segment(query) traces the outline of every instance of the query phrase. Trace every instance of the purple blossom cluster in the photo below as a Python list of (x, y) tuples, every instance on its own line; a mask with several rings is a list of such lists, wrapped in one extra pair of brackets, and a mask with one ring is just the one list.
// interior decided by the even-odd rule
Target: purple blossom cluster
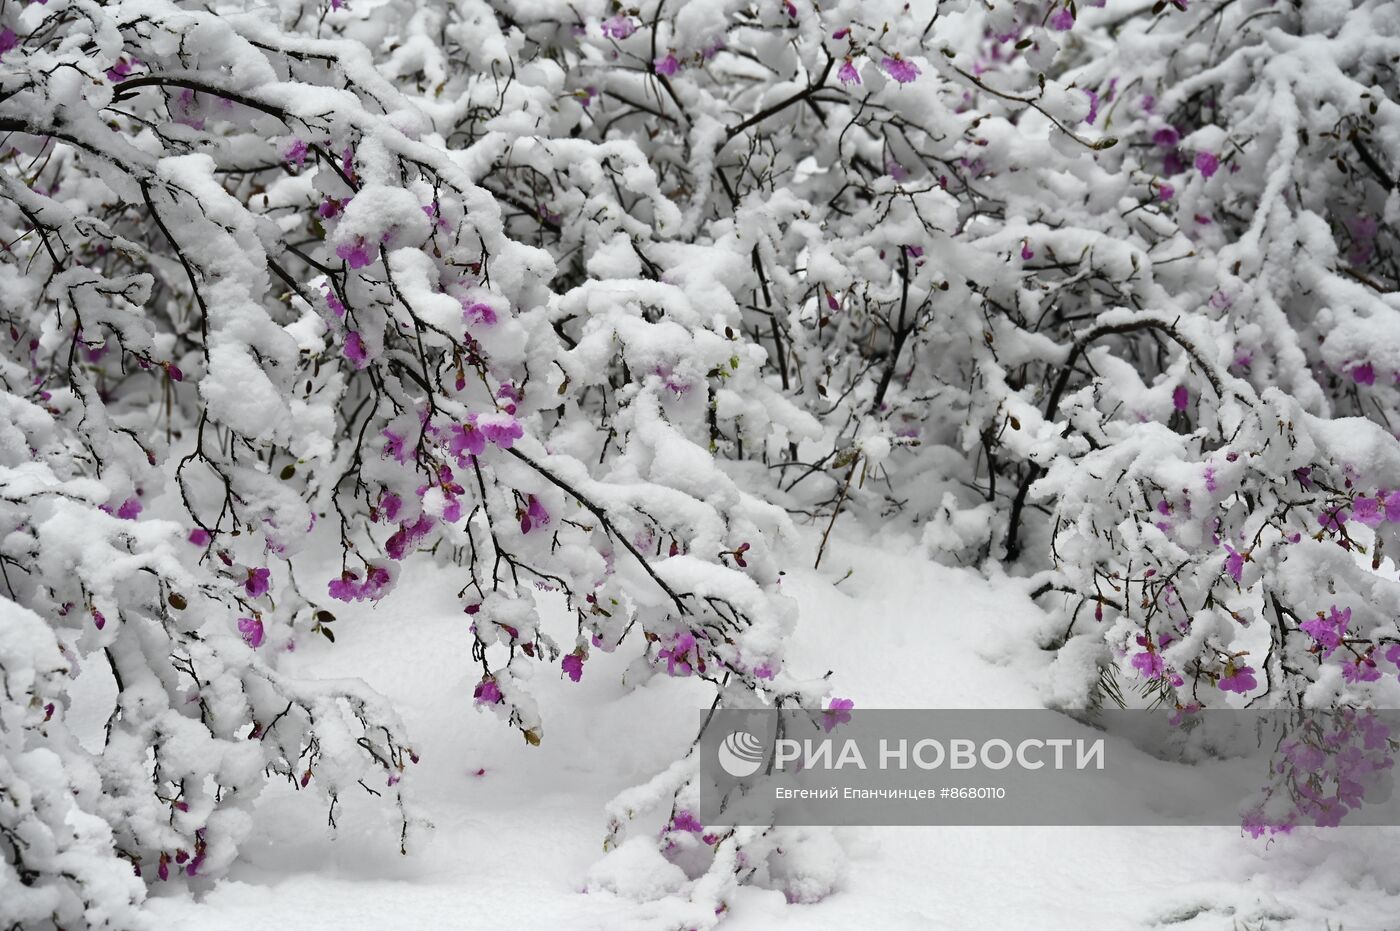
[(1253, 837), (1289, 833), (1298, 826), (1334, 827), (1364, 803), (1368, 788), (1393, 769), (1395, 751), (1400, 745), (1390, 727), (1376, 712), (1343, 708), (1329, 715), (1311, 715), (1281, 742), (1273, 769), (1274, 781), (1263, 793), (1263, 799), (1246, 812), (1242, 826)]

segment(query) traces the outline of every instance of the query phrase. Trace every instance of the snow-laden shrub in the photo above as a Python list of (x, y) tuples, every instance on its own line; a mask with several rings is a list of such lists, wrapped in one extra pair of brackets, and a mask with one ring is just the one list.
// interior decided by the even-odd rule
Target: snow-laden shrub
[(1055, 447), (1038, 452), (1018, 488), (1009, 534), (1032, 501), (1050, 507), (1054, 571), (1042, 590), (1064, 607), (1064, 622), (1052, 642), (1076, 636), (1104, 637), (1106, 677), (1137, 683), (1150, 697), (1186, 706), (1224, 704), (1232, 691), (1253, 703), (1322, 707), (1393, 703), (1400, 656), (1400, 592), (1390, 558), (1400, 514), (1400, 450), (1395, 441), (1400, 359), (1396, 256), (1400, 166), (1387, 165), (1400, 131), (1393, 67), (1400, 50), (1400, 22), (1390, 4), (1260, 3), (1174, 5), (1124, 22), (1111, 41), (1091, 33), (1080, 53), (1086, 64), (1067, 73), (1099, 95), (1112, 132), (1127, 141), (1122, 169), (1155, 191), (1154, 203), (1120, 209), (1159, 230), (1153, 250), (1170, 299), (1132, 300), (1100, 312), (1077, 330), (1041, 404), (1042, 421), (1058, 425)]
[[(1137, 675), (1151, 697), (1187, 707), (1231, 698), (1330, 706), (1383, 698), (1400, 657), (1393, 569), (1381, 552), (1400, 519), (1396, 403), (1400, 110), (1393, 93), (1400, 24), (1392, 4), (1250, 0), (1068, 3), (725, 2), (411, 4), (400, 0), (200, 6), (159, 0), (51, 0), (0, 9), (0, 311), (10, 336), (0, 366), (5, 691), (0, 836), (17, 922), (124, 924), (142, 893), (120, 867), (150, 882), (215, 875), (229, 864), (268, 774), (326, 794), (370, 790), (392, 807), (406, 845), (416, 816), (400, 792), (414, 755), (392, 710), (357, 683), (295, 681), (274, 660), (307, 634), (334, 638), (334, 601), (380, 601), (410, 558), (460, 566), (476, 705), (539, 743), (548, 726), (527, 685), (537, 663), (578, 681), (595, 650), (635, 650), (646, 672), (707, 679), (724, 706), (819, 705), (827, 687), (783, 665), (795, 609), (780, 593), (779, 559), (793, 512), (830, 530), (844, 514), (920, 521), (930, 557), (961, 563), (1017, 562), (1054, 613), (1044, 641), (1073, 661), (1054, 673), (1060, 693), (1098, 701)], [(631, 883), (600, 867), (601, 887), (689, 897), (699, 925), (722, 917), (734, 882), (759, 881), (808, 902), (831, 890), (840, 871), (818, 840), (808, 861), (783, 848), (784, 832), (698, 825), (693, 754), (612, 804), (609, 845), (646, 864), (626, 826), (645, 809), (665, 817), (658, 883)], [(71, 678), (103, 666), (119, 693), (97, 753), (67, 733)], [(304, 565), (313, 539), (340, 546), (340, 573), (315, 579)], [(537, 593), (565, 600), (573, 629), (544, 630)]]
[(822, 70), (821, 41), (841, 68), (748, 150), (749, 199), (764, 202), (755, 261), (767, 262), (780, 372), (828, 431), (780, 471), (791, 504), (820, 514), (912, 515), (932, 557), (960, 564), (994, 558), (1018, 563), (1052, 614), (1044, 639), (1050, 649), (1086, 637), (1098, 648), (1070, 651), (1085, 693), (1055, 675), (1064, 694), (1123, 699), (1124, 684), (1181, 707), (1247, 700), (1318, 707), (1392, 701), (1400, 651), (1393, 566), (1383, 554), (1399, 519), (1397, 238), (1400, 116), (1393, 77), (1400, 27), (1392, 4), (1162, 2), (1151, 6), (1114, 3), (944, 4), (914, 32), (841, 8), (806, 48), (809, 76)]
[[(38, 404), (15, 393), (5, 393), (0, 475), (5, 595), (0, 637), (5, 643), (3, 829), (6, 865), (6, 917), (28, 924), (128, 927), (132, 903), (140, 900), (139, 876), (154, 880), (217, 874), (229, 865), (250, 825), (249, 810), (268, 774), (316, 784), (334, 806), (337, 793), (373, 784), (390, 797), (407, 755), (398, 718), (381, 700), (354, 683), (296, 681), (258, 660), (257, 648), (288, 639), (264, 627), (291, 621), (287, 604), (276, 610), (267, 594), (266, 569), (248, 569), (218, 548), (220, 570), (199, 563), (209, 538), (166, 519), (137, 519), (142, 497), (160, 487), (164, 479), (146, 460), (151, 438), (109, 420), (98, 373), (74, 364), (72, 382), (36, 376), (10, 360), (5, 363), (7, 384), (33, 395)], [(73, 702), (72, 680), (90, 664), (106, 670), (118, 692), (106, 720), (101, 752), (93, 754), (76, 740), (64, 721)], [(5, 306), (12, 323), (43, 304), (33, 292), (11, 291)], [(405, 831), (410, 817), (398, 800)]]
[[(48, 621), (50, 641), (21, 642), (6, 710), (5, 881), (43, 890), (45, 898), (4, 898), (16, 921), (121, 925), (140, 889), (65, 868), (66, 848), (124, 859), (130, 872), (151, 882), (217, 876), (233, 859), (264, 778), (275, 774), (328, 796), (332, 825), (340, 792), (366, 790), (398, 806), (405, 845), (414, 822), (399, 780), (415, 757), (393, 712), (357, 682), (299, 682), (277, 672), (276, 654), (311, 632), (334, 638), (333, 601), (379, 601), (393, 586), (405, 558), (434, 558), (462, 566), (462, 605), (474, 637), (462, 660), (481, 667), (473, 700), (538, 744), (547, 726), (527, 687), (529, 665), (544, 663), (578, 681), (593, 650), (636, 649), (665, 674), (706, 678), (725, 704), (818, 703), (826, 683), (796, 679), (783, 665), (782, 643), (794, 619), (772, 551), (789, 520), (714, 458), (718, 444), (746, 444), (752, 457), (821, 433), (765, 376), (766, 352), (746, 338), (741, 302), (754, 271), (738, 232), (703, 243), (638, 144), (585, 130), (593, 118), (565, 80), (623, 30), (599, 15), (580, 34), (557, 20), (522, 27), (480, 3), (445, 11), (395, 3), (355, 11), (289, 4), (211, 11), (155, 0), (104, 5), (56, 0), (6, 8), (0, 54), (5, 323), (3, 555), (8, 598)], [(71, 677), (90, 664), (106, 666), (118, 694), (98, 753), (65, 734)], [(736, 880), (751, 832), (714, 834), (689, 866), (718, 903)], [(315, 534), (340, 543), (342, 572), (310, 579), (295, 560)], [(541, 630), (537, 592), (562, 593), (577, 623), (567, 636)], [(57, 773), (77, 788), (67, 808), (54, 808)]]
[(112, 824), (90, 809), (103, 790), (96, 768), (72, 750), (73, 738), (65, 733), (58, 708), (68, 667), (55, 634), (35, 613), (6, 600), (0, 607), (0, 688), (7, 700), (0, 708), (0, 835), (7, 847), (7, 863), (12, 869), (5, 882), (5, 919), (13, 925), (52, 921), (63, 926), (127, 926), (138, 920), (136, 906), (144, 895), (140, 881), (125, 862), (112, 856)]

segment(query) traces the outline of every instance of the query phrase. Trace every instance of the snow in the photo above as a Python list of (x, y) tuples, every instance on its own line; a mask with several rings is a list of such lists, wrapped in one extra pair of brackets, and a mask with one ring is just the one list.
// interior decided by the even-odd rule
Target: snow
[(648, 837), (635, 836), (628, 839), (588, 871), (585, 889), (590, 893), (605, 891), (642, 902), (654, 901), (679, 892), (687, 880), (684, 871), (663, 857), (655, 843)]
[[(364, 678), (399, 708), (421, 761), (404, 779), (417, 810), (435, 826), (411, 829), (408, 857), (397, 854), (397, 823), (386, 805), (346, 796), (334, 836), (316, 806), (280, 784), (264, 791), (240, 863), (197, 900), (156, 889), (149, 908), (158, 926), (175, 931), (287, 927), (349, 930), (387, 927), (657, 929), (681, 926), (687, 903), (663, 896), (684, 881), (677, 868), (658, 855), (650, 833), (661, 825), (636, 826), (616, 851), (604, 858), (605, 808), (612, 797), (666, 769), (692, 740), (707, 696), (696, 680), (655, 676), (630, 691), (619, 682), (631, 654), (594, 651), (578, 685), (544, 665), (531, 685), (548, 717), (543, 744), (532, 748), (493, 716), (470, 713), (476, 675), (465, 656), (468, 636), (450, 572), (410, 563), (397, 590), (377, 606), (347, 606), (340, 611), (335, 645), (303, 641), (288, 658), (294, 668)], [(836, 893), (812, 904), (788, 904), (779, 892), (742, 886), (729, 907), (727, 929), (959, 929), (1318, 928), (1324, 920), (1380, 931), (1400, 909), (1400, 865), (1391, 854), (1400, 830), (1352, 828), (1255, 842), (1234, 828), (896, 827), (840, 829), (834, 833), (840, 857), (817, 835), (802, 841), (812, 871), (839, 870)], [(787, 662), (803, 675), (822, 675), (835, 655), (834, 693), (855, 698), (858, 708), (1039, 707), (1056, 698), (1047, 657), (1034, 646), (1040, 612), (1025, 594), (1027, 582), (932, 564), (907, 540), (868, 538), (848, 529), (831, 540), (820, 572), (791, 568), (781, 586), (802, 609)], [(816, 545), (816, 534), (805, 531), (789, 565)], [(552, 603), (544, 627), (559, 630), (562, 604)]]
[[(625, 7), (599, 0), (426, 5), (396, 0), (279, 5), (53, 1), (0, 6), (1, 239), (0, 582), (0, 923), (127, 926), (150, 885), (157, 924), (619, 927), (1053, 927), (1373, 925), (1395, 912), (1394, 832), (1299, 833), (1260, 844), (1229, 830), (704, 830), (692, 738), (705, 707), (1079, 707), (1138, 691), (1175, 703), (1388, 707), (1400, 703), (1400, 585), (1383, 552), (1400, 544), (1400, 278), (1396, 257), (1399, 18), (1387, 0), (1211, 0), (976, 3), (971, 0), (706, 0)], [(1213, 777), (1193, 768), (1144, 806), (1176, 811)]]

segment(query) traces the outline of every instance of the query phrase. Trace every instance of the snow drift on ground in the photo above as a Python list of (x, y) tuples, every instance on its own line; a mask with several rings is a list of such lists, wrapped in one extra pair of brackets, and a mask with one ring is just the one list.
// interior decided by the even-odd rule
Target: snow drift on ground
[[(360, 799), (346, 799), (333, 834), (323, 812), (280, 785), (266, 791), (240, 865), (198, 901), (158, 893), (149, 906), (159, 926), (174, 931), (264, 928), (327, 929), (663, 929), (677, 926), (679, 910), (665, 895), (683, 878), (646, 843), (631, 844), (603, 861), (604, 806), (616, 793), (646, 779), (685, 752), (708, 701), (699, 683), (659, 676), (632, 688), (622, 682), (631, 656), (596, 654), (578, 685), (565, 679), (537, 682), (549, 727), (539, 748), (473, 707), (467, 623), (453, 594), (460, 584), (450, 572), (415, 563), (395, 593), (378, 606), (343, 611), (336, 643), (301, 643), (289, 661), (319, 676), (361, 676), (397, 704), (423, 760), (413, 774), (418, 808), (435, 827), (418, 833), (407, 857), (397, 855), (397, 825), (385, 810)], [(1130, 929), (1383, 929), (1400, 927), (1400, 859), (1393, 855), (1400, 829), (1351, 829), (1305, 832), (1264, 843), (1230, 828), (1128, 828), (895, 827), (837, 829), (844, 856), (831, 862), (842, 874), (837, 893), (814, 905), (788, 905), (780, 893), (741, 887), (726, 926), (731, 929)], [(1016, 579), (992, 580), (930, 562), (907, 540), (857, 538), (850, 532), (830, 543), (820, 571), (791, 569), (782, 586), (802, 605), (791, 661), (812, 675), (832, 656), (835, 690), (865, 708), (1040, 707), (1046, 675), (1032, 635), (1039, 612)], [(809, 564), (807, 553), (793, 553), (788, 565)]]

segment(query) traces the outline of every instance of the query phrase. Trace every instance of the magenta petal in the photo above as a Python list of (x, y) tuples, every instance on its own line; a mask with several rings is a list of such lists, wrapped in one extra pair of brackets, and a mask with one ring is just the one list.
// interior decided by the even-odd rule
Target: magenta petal
[(921, 71), (915, 64), (902, 58), (886, 57), (881, 64), (884, 71), (893, 79), (899, 83), (904, 84), (912, 82), (920, 75)]
[(238, 618), (238, 628), (244, 640), (251, 648), (256, 649), (261, 645), (264, 639), (264, 627), (261, 620), (250, 618)]
[(579, 682), (581, 678), (583, 670), (583, 658), (576, 653), (572, 653), (564, 657), (561, 664), (564, 673), (574, 682)]

